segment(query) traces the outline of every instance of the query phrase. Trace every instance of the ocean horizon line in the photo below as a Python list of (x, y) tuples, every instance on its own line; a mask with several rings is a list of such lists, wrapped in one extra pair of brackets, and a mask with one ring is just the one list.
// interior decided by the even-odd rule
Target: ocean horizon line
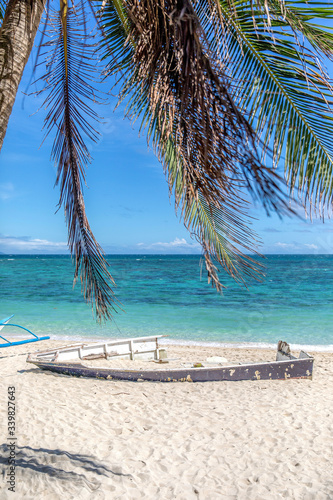
[[(120, 257), (129, 256), (158, 256), (173, 257), (171, 256), (180, 257), (202, 257), (202, 253), (162, 253), (148, 252), (140, 253), (135, 252), (123, 253), (121, 252), (113, 253), (106, 252), (102, 255), (106, 256), (122, 256)], [(311, 257), (326, 256), (333, 256), (333, 253), (264, 253), (260, 254), (250, 253), (244, 253), (244, 255), (249, 256), (254, 256), (259, 259), (266, 256), (307, 256)], [(13, 256), (30, 257), (36, 256), (51, 257), (65, 257), (72, 258), (69, 252), (67, 253), (40, 253), (36, 252), (32, 253), (10, 253), (0, 252), (1, 257)]]

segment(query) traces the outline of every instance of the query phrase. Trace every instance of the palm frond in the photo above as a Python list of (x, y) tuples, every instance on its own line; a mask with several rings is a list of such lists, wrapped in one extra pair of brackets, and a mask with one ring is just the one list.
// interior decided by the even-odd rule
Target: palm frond
[[(148, 135), (164, 166), (171, 193), (173, 189), (176, 201), (176, 209), (180, 210), (185, 226), (201, 245), (209, 280), (219, 291), (223, 286), (220, 281), (215, 263), (220, 264), (225, 271), (241, 284), (246, 284), (247, 278), (261, 280), (265, 267), (248, 254), (260, 255), (257, 249), (262, 242), (251, 228), (253, 220), (248, 214), (249, 204), (246, 200), (234, 195), (235, 186), (237, 182), (236, 178), (230, 179), (230, 190), (217, 202), (213, 203), (207, 202), (199, 187), (197, 197), (186, 196), (184, 186), (183, 161), (178, 157), (173, 138), (163, 142), (161, 135), (161, 131), (158, 125), (158, 117), (154, 116), (149, 123)], [(276, 182), (276, 189), (279, 190), (277, 177)], [(145, 116), (147, 120), (148, 111)]]
[(288, 208), (281, 192), (279, 178), (273, 171), (263, 166), (257, 157), (254, 131), (232, 101), (230, 81), (210, 50), (206, 35), (201, 28), (199, 20), (189, 1), (157, 0), (124, 1), (122, 6), (127, 18), (125, 27), (112, 3), (107, 7), (103, 21), (111, 48), (109, 71), (113, 74), (121, 69), (120, 81), (122, 86), (119, 99), (127, 101), (127, 115), (133, 120), (141, 117), (141, 128), (147, 128), (147, 135), (165, 168), (170, 188), (175, 194), (176, 206), (180, 207), (185, 225), (195, 234), (203, 249), (209, 276), (218, 289), (221, 287), (213, 260), (217, 260), (230, 274), (240, 279), (242, 270), (256, 277), (260, 272), (260, 266), (238, 249), (240, 245), (246, 251), (255, 252), (256, 238), (244, 221), (250, 222), (247, 215), (248, 205), (242, 193), (245, 188), (262, 200), (268, 211), (288, 212)]
[[(284, 153), (284, 164), (287, 180), (291, 189), (297, 188), (313, 208), (318, 208), (321, 214), (325, 208), (331, 212), (333, 197), (333, 144), (332, 137), (333, 115), (332, 110), (333, 102), (332, 81), (324, 70), (324, 56), (333, 57), (333, 29), (317, 25), (319, 18), (325, 21), (333, 19), (333, 7), (322, 6), (319, 1), (311, 3), (270, 0), (219, 0), (220, 20), (215, 22), (214, 28), (218, 35), (211, 43), (215, 50), (219, 49), (223, 55), (225, 63), (235, 83), (232, 94), (238, 107), (248, 116), (265, 149), (271, 147), (276, 164)], [(199, 16), (207, 26), (211, 26), (207, 1), (197, 1)]]
[(0, 0), (0, 26), (1, 28), (1, 23), (4, 17), (9, 0)]
[(85, 17), (82, 2), (70, 7), (66, 0), (62, 0), (60, 11), (56, 11), (49, 19), (49, 25), (53, 27), (53, 32), (48, 33), (50, 40), (44, 43), (47, 61), (47, 72), (42, 78), (45, 83), (44, 91), (48, 92), (44, 105), (48, 110), (45, 120), (45, 126), (48, 135), (55, 126), (56, 130), (52, 151), (52, 156), (57, 166), (57, 182), (60, 186), (60, 198), (59, 205), (64, 207), (69, 234), (68, 242), (71, 254), (75, 256), (75, 281), (80, 274), (82, 289), (86, 300), (92, 302), (98, 319), (111, 318), (111, 310), (118, 311), (115, 307), (117, 303), (111, 284), (115, 284), (108, 270), (108, 264), (104, 258), (102, 250), (95, 239), (88, 222), (85, 211), (82, 184), (84, 180), (84, 170), (91, 158), (86, 142), (91, 141), (96, 142), (98, 134), (90, 122), (99, 119), (97, 113), (89, 106), (89, 101), (96, 102), (96, 93), (91, 83), (93, 77), (96, 73), (96, 61), (94, 57), (94, 46), (87, 44), (85, 38)]

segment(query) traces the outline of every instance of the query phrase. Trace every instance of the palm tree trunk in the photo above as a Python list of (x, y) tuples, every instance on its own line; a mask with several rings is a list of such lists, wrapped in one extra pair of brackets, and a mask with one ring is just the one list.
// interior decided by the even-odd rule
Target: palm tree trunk
[(16, 96), (19, 84), (33, 45), (34, 40), (41, 18), (46, 0), (10, 0), (6, 11), (0, 31), (0, 151), (6, 133), (8, 122)]

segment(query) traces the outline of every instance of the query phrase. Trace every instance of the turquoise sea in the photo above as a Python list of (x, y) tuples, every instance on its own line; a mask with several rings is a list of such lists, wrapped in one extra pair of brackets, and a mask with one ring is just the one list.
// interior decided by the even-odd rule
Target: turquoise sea
[[(117, 285), (116, 293), (125, 311), (115, 315), (115, 321), (100, 325), (94, 320), (90, 306), (83, 302), (79, 282), (73, 290), (73, 264), (69, 256), (15, 255), (0, 255), (0, 319), (15, 313), (13, 320), (40, 335), (49, 335), (53, 338), (80, 339), (92, 340), (101, 338), (155, 335), (159, 334), (168, 335), (168, 341), (187, 343), (210, 343), (242, 345), (253, 344), (261, 346), (276, 344), (280, 338), (294, 345), (315, 346), (319, 350), (333, 350), (333, 255), (269, 255), (262, 261), (266, 267), (264, 280), (260, 283), (250, 282), (248, 289), (243, 289), (224, 273), (220, 275), (227, 288), (220, 295), (207, 282), (205, 269), (200, 267), (200, 256), (124, 255), (111, 255), (107, 257)], [(2, 331), (9, 333), (9, 326)]]

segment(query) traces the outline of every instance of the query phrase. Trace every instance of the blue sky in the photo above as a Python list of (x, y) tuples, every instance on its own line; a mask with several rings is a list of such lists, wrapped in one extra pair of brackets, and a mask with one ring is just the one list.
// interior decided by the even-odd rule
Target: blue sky
[[(200, 248), (176, 216), (173, 201), (169, 196), (168, 188), (162, 168), (152, 151), (148, 151), (145, 136), (138, 137), (138, 126), (133, 128), (130, 122), (123, 118), (123, 110), (112, 111), (116, 102), (111, 99), (110, 105), (99, 107), (98, 111), (104, 118), (104, 124), (97, 125), (102, 137), (97, 145), (89, 145), (93, 161), (88, 170), (85, 197), (88, 218), (94, 234), (106, 253), (200, 253)], [(56, 214), (59, 192), (55, 186), (55, 169), (50, 160), (52, 138), (47, 138), (42, 147), (44, 110), (36, 111), (42, 105), (42, 98), (23, 95), (31, 75), (32, 65), (31, 60), (27, 66), (10, 120), (0, 158), (0, 253), (67, 253), (67, 231), (62, 208)], [(267, 217), (259, 205), (251, 209), (251, 215), (257, 219), (253, 221), (253, 228), (263, 242), (259, 250), (263, 253), (333, 253), (333, 222), (327, 219), (324, 224), (317, 219), (312, 221), (306, 220), (302, 212), (302, 218), (286, 218), (281, 221), (277, 216)]]

